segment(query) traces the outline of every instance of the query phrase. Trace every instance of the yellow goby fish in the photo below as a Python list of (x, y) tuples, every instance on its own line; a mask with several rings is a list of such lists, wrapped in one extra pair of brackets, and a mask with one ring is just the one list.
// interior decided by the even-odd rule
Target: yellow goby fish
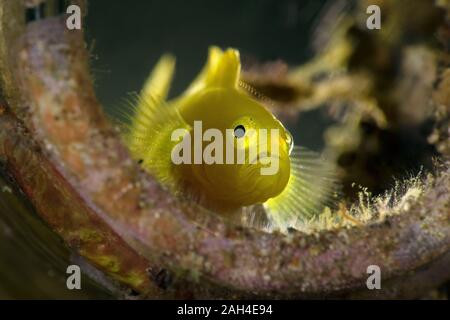
[(326, 206), (333, 204), (336, 193), (336, 184), (328, 164), (315, 153), (294, 145), (291, 134), (262, 103), (256, 100), (240, 80), (241, 68), (239, 53), (236, 49), (222, 50), (216, 47), (211, 47), (206, 65), (194, 81), (180, 97), (166, 101), (175, 68), (175, 59), (169, 55), (163, 56), (155, 67), (145, 84), (136, 103), (126, 139), (132, 155), (150, 173), (175, 194), (189, 196), (204, 206), (226, 216), (252, 215), (257, 217), (246, 220), (267, 230), (279, 230), (284, 232), (321, 213)]

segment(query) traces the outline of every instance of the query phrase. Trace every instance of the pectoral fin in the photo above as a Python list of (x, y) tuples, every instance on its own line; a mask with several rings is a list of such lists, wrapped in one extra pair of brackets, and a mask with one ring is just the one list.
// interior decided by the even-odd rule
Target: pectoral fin
[(284, 232), (289, 228), (296, 228), (301, 224), (321, 214), (326, 207), (332, 208), (336, 205), (338, 196), (340, 192), (340, 186), (335, 176), (334, 166), (329, 162), (323, 159), (319, 154), (302, 147), (294, 147), (291, 157), (291, 174), (288, 184), (283, 192), (274, 198), (268, 200), (264, 204), (268, 217), (274, 230), (278, 229)]

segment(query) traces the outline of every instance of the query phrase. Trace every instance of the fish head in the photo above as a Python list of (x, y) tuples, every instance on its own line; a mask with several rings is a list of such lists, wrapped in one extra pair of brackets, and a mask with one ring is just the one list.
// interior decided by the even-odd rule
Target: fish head
[[(281, 193), (288, 183), (290, 172), (290, 160), (289, 156), (293, 146), (292, 136), (276, 117), (263, 105), (245, 93), (240, 91), (226, 88), (214, 88), (207, 90), (203, 90), (190, 100), (189, 113), (183, 114), (193, 128), (192, 137), (202, 140), (192, 144), (193, 152), (200, 152), (194, 148), (201, 146), (202, 158), (202, 163), (192, 164), (193, 176), (202, 189), (202, 193), (206, 193), (208, 198), (237, 207), (260, 203)], [(201, 134), (195, 131), (201, 129)]]

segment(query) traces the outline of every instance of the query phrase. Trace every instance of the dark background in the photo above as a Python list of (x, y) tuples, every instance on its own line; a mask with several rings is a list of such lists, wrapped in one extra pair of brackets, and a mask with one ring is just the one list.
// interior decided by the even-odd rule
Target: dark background
[(281, 59), (291, 64), (300, 64), (312, 54), (309, 48), (311, 30), (326, 1), (322, 0), (253, 0), (241, 1), (219, 0), (210, 1), (198, 0), (185, 1), (181, 0), (159, 1), (140, 0), (120, 1), (94, 0), (90, 2), (87, 20), (86, 31), (93, 50), (93, 65), (97, 82), (97, 91), (100, 98), (107, 106), (115, 105), (127, 92), (139, 90), (143, 82), (154, 64), (163, 53), (170, 52), (177, 56), (177, 76), (175, 80), (175, 93), (179, 93), (192, 79), (200, 69), (205, 61), (209, 45), (238, 48), (243, 56), (250, 55), (262, 61)]
[[(85, 29), (92, 54), (92, 67), (96, 90), (100, 100), (111, 115), (116, 116), (127, 107), (126, 100), (131, 92), (139, 91), (150, 71), (161, 55), (168, 52), (174, 54), (177, 59), (176, 73), (171, 96), (181, 93), (201, 69), (206, 60), (209, 46), (232, 47), (239, 49), (243, 58), (249, 57), (264, 62), (280, 59), (292, 65), (300, 65), (313, 55), (310, 45), (312, 32), (325, 8), (336, 0), (253, 0), (241, 1), (219, 0), (210, 1), (202, 0), (183, 1), (179, 0), (160, 1), (142, 0), (125, 1), (91, 0)], [(298, 122), (294, 122), (289, 128), (293, 133), (296, 143), (319, 151), (323, 145), (322, 134), (329, 121), (322, 116), (321, 111), (313, 111), (302, 115)]]

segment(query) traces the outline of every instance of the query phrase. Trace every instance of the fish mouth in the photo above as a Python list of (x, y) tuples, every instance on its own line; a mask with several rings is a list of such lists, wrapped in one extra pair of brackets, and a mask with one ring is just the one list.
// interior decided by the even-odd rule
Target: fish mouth
[(273, 160), (280, 161), (283, 155), (284, 155), (282, 151), (280, 150), (281, 151), (273, 152), (263, 151), (259, 153), (255, 156), (249, 160), (248, 164), (256, 164), (261, 165), (263, 166), (271, 163)]
[(254, 157), (250, 159), (249, 164), (257, 164), (261, 166), (269, 165), (272, 161), (278, 161), (280, 162), (283, 156), (289, 157), (292, 147), (291, 143), (288, 145), (285, 140), (281, 137), (279, 137), (278, 143), (274, 149), (269, 152), (268, 150), (261, 151)]
[(267, 155), (267, 153), (260, 153), (249, 161), (249, 164), (256, 164), (262, 166), (270, 164), (273, 160), (277, 159), (278, 161), (280, 160), (280, 156), (279, 154), (271, 155)]

